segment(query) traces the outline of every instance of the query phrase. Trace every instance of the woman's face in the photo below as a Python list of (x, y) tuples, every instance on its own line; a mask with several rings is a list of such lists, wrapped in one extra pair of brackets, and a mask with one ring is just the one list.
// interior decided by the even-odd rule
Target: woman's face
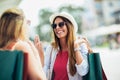
[(59, 18), (56, 18), (52, 27), (55, 27), (53, 29), (57, 37), (61, 39), (62, 38), (66, 38), (68, 32), (66, 24), (62, 19), (58, 17)]

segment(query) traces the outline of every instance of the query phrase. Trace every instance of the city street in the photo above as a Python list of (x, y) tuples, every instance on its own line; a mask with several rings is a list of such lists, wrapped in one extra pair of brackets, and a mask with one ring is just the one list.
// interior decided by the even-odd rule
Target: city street
[(107, 48), (103, 48), (99, 49), (98, 48), (94, 48), (92, 49), (96, 52), (99, 52), (100, 54), (101, 59), (104, 70), (108, 79), (109, 80), (120, 80), (120, 69), (119, 71), (120, 65), (120, 49), (116, 50), (118, 49), (114, 50), (111, 50)]

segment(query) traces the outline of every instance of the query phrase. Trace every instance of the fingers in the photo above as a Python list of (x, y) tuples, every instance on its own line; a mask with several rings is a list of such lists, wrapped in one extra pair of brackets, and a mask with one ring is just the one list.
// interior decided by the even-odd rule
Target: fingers
[(85, 39), (83, 40), (88, 41), (86, 37), (82, 36), (78, 36), (78, 39)]
[(36, 43), (40, 42), (40, 39), (38, 35), (36, 35), (34, 41), (34, 43)]
[(41, 43), (40, 39), (38, 35), (36, 35), (34, 40), (34, 44), (37, 46), (40, 46), (41, 44)]
[(40, 50), (42, 48), (42, 44), (38, 35), (36, 35), (34, 40), (34, 44), (37, 49)]
[(81, 38), (80, 38), (75, 41), (76, 42), (79, 44), (87, 42), (83, 39)]
[(90, 53), (94, 52), (93, 51), (91, 48), (90, 44), (87, 38), (82, 36), (83, 37), (79, 36), (78, 38), (79, 42), (78, 40), (79, 44), (81, 43), (85, 43), (87, 46), (89, 54)]
[(90, 45), (88, 39), (85, 37), (78, 37), (78, 39), (80, 39), (84, 40), (83, 43), (87, 43), (85, 44)]
[(86, 43), (88, 50), (89, 53), (92, 53), (93, 51), (91, 48), (89, 41), (88, 42), (87, 38), (83, 37), (83, 38), (86, 42)]
[(74, 46), (75, 48), (79, 46), (83, 43), (85, 43), (85, 40), (81, 39), (78, 39), (74, 41)]

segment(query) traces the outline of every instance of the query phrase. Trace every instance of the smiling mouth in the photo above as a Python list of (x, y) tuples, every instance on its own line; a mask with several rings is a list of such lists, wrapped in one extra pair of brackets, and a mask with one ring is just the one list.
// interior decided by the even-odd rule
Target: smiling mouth
[(58, 31), (57, 34), (63, 33), (63, 31)]

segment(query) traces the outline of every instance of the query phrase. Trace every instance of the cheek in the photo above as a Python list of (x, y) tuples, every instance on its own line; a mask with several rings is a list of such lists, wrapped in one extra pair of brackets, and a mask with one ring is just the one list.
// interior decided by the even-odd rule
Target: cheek
[(68, 31), (67, 27), (64, 29), (67, 36), (68, 33)]
[(53, 33), (56, 34), (56, 30), (54, 29), (53, 28)]

